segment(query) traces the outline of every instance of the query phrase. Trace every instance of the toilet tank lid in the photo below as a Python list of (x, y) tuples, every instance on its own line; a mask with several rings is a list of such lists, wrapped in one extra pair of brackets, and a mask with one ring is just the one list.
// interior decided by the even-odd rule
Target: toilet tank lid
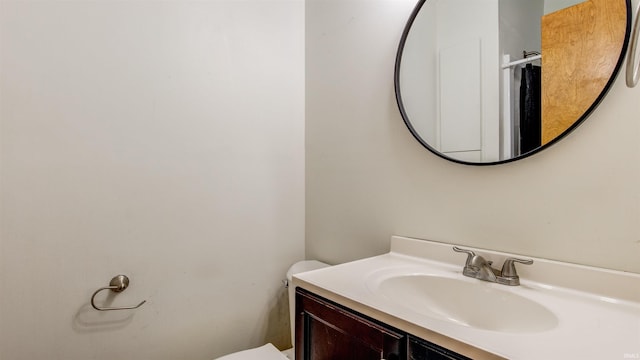
[(327, 267), (331, 266), (320, 261), (312, 260), (305, 260), (297, 262), (291, 266), (287, 272), (287, 280), (290, 281), (292, 280), (292, 276), (295, 274)]

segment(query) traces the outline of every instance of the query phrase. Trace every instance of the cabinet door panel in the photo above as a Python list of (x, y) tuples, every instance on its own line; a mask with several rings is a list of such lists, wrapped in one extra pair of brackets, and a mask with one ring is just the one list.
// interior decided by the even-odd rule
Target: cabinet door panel
[(404, 359), (406, 343), (404, 334), (365, 317), (348, 310), (339, 305), (310, 293), (302, 289), (297, 289), (296, 294), (296, 359), (307, 360), (378, 360), (382, 359), (393, 360)]
[(356, 337), (346, 333), (337, 328), (318, 319), (310, 317), (308, 326), (309, 338), (314, 344), (310, 349), (308, 358), (313, 360), (328, 359), (367, 359), (378, 360), (383, 358), (382, 350), (360, 340)]
[(436, 345), (420, 339), (410, 336), (408, 340), (408, 346), (409, 360), (472, 360), (464, 356)]

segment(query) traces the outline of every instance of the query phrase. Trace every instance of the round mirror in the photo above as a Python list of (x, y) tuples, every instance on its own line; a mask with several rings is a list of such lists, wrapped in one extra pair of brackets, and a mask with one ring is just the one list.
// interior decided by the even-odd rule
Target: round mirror
[(395, 63), (395, 86), (397, 102), (406, 125), (417, 140), (428, 149), (439, 156), (455, 162), (476, 165), (500, 164), (528, 156), (548, 147), (572, 131), (592, 112), (611, 86), (624, 59), (630, 31), (630, 0), (420, 0), (412, 13), (402, 36)]

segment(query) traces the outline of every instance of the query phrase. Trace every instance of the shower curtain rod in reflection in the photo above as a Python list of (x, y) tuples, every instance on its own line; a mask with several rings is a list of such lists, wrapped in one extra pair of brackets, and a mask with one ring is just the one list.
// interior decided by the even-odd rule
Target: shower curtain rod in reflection
[(502, 69), (504, 69), (512, 67), (521, 64), (532, 62), (536, 60), (542, 59), (542, 55), (535, 55), (537, 56), (532, 56), (519, 60), (514, 61), (502, 65)]

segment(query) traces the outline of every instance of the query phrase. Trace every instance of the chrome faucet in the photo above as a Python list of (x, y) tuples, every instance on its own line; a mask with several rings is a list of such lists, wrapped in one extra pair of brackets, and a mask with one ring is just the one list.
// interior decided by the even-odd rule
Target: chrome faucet
[(454, 246), (453, 250), (457, 252), (466, 253), (467, 257), (463, 271), (463, 275), (485, 281), (493, 282), (506, 285), (515, 286), (520, 285), (519, 277), (515, 268), (515, 264), (516, 262), (528, 265), (532, 264), (533, 260), (529, 259), (507, 258), (504, 263), (501, 270), (494, 269), (492, 266), (492, 261), (487, 261), (484, 257), (477, 255), (472, 251)]

